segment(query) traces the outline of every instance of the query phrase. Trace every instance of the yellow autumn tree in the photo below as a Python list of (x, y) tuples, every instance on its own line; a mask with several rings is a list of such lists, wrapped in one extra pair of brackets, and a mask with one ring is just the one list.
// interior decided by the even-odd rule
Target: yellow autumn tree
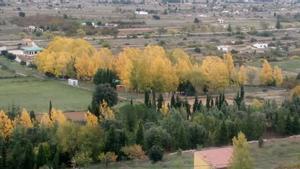
[(162, 47), (158, 46), (147, 46), (144, 50), (141, 58), (139, 59), (135, 69), (136, 70), (134, 74), (136, 78), (135, 77), (135, 81), (137, 84), (137, 88), (144, 91), (149, 90), (151, 90), (155, 92), (162, 92), (175, 91), (178, 85), (179, 81), (178, 76), (177, 78), (176, 72), (169, 59), (167, 58), (165, 50)]
[(295, 87), (290, 91), (290, 96), (291, 98), (295, 97), (299, 97), (300, 95), (300, 85), (299, 85)]
[(190, 80), (188, 74), (192, 71), (193, 65), (191, 62), (189, 55), (186, 53), (181, 49), (174, 49), (171, 55), (171, 61), (174, 62), (174, 66), (176, 71), (176, 73), (178, 77), (180, 82), (184, 82), (185, 81)]
[(203, 75), (206, 77), (207, 81), (207, 86), (211, 89), (216, 90), (214, 89), (221, 90), (222, 90), (229, 85), (229, 80), (230, 82), (229, 75), (228, 66), (225, 64), (223, 60), (218, 57), (212, 56), (207, 56), (203, 61), (201, 67)]
[(45, 127), (47, 127), (48, 128), (53, 126), (53, 123), (50, 118), (48, 114), (49, 113), (44, 113), (41, 117), (40, 122), (40, 126)]
[(224, 62), (226, 65), (229, 77), (230, 80), (234, 80), (235, 74), (236, 73), (235, 70), (233, 58), (231, 53), (226, 53), (228, 54), (224, 54), (223, 61), (224, 59)]
[(100, 121), (105, 120), (113, 120), (115, 119), (115, 115), (112, 109), (108, 106), (107, 102), (103, 100), (101, 104), (100, 105), (100, 109), (99, 107), (100, 113), (101, 113), (99, 119), (100, 117)]
[(128, 88), (132, 88), (130, 89), (136, 88), (135, 71), (137, 67), (137, 62), (141, 56), (142, 55), (142, 51), (140, 49), (134, 48), (124, 48), (122, 52), (119, 53), (119, 54), (115, 60), (114, 64), (114, 68), (117, 73), (119, 78), (120, 78), (122, 84), (126, 86)]
[(67, 121), (67, 119), (64, 114), (61, 110), (52, 109), (50, 118), (52, 122), (52, 123), (56, 123), (61, 125), (62, 124), (66, 123)]
[[(85, 79), (90, 79), (101, 65), (95, 63), (99, 62), (94, 62), (96, 57), (93, 56), (99, 56), (99, 61), (101, 58), (97, 53), (96, 49), (90, 44), (86, 41), (82, 39), (76, 39), (61, 37), (55, 37), (48, 45), (48, 47), (38, 54), (35, 60), (38, 70), (44, 73), (51, 73), (57, 77), (61, 76), (72, 75), (77, 74), (77, 77)], [(108, 56), (109, 52), (105, 50), (104, 55)]]
[(273, 82), (273, 71), (272, 67), (268, 62), (267, 60), (263, 60), (263, 63), (262, 68), (260, 74), (260, 80), (261, 84), (265, 85), (269, 85), (273, 84), (274, 80)]
[(0, 136), (6, 139), (8, 139), (10, 135), (11, 135), (14, 128), (12, 120), (10, 119), (9, 118), (4, 111), (0, 110)]
[(165, 103), (163, 103), (162, 108), (160, 110), (163, 115), (164, 116), (168, 116), (170, 113), (168, 105)]
[(89, 112), (88, 111), (85, 115), (86, 121), (86, 125), (89, 126), (94, 127), (98, 125), (98, 120), (97, 116), (96, 116), (93, 114)]
[(238, 73), (238, 81), (239, 85), (243, 86), (244, 85), (247, 83), (247, 68), (245, 66), (241, 66)]
[(283, 82), (283, 77), (282, 70), (277, 66), (275, 66), (273, 72), (273, 77), (276, 84), (276, 86), (280, 86)]
[(188, 77), (187, 77), (195, 88), (198, 93), (200, 93), (203, 89), (204, 86), (208, 83), (206, 78), (202, 71), (201, 65), (199, 64), (194, 64), (191, 71), (188, 75)]
[(20, 125), (26, 128), (32, 128), (33, 126), (30, 116), (26, 109), (23, 109), (21, 113), (15, 120), (15, 125)]

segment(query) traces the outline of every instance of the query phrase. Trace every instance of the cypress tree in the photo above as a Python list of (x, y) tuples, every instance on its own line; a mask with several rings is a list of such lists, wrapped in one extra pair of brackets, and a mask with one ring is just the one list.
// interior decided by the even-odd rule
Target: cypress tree
[(175, 98), (175, 96), (173, 92), (170, 103), (171, 105), (170, 104), (171, 108), (175, 107), (175, 103), (176, 105), (175, 101), (176, 103)]
[(145, 91), (144, 96), (144, 103), (148, 108), (150, 104), (149, 101), (150, 103), (150, 98), (149, 91)]
[(136, 143), (142, 146), (143, 148), (144, 146), (144, 127), (142, 121), (139, 123), (138, 129), (136, 133)]
[(37, 157), (36, 162), (37, 168), (44, 166), (46, 163), (47, 165), (47, 159), (46, 154), (44, 150), (44, 146), (42, 145), (40, 145), (39, 148)]
[(157, 107), (159, 111), (162, 107), (164, 99), (162, 94), (160, 94), (158, 99), (157, 102)]
[(286, 119), (285, 125), (286, 123), (285, 127), (286, 125), (285, 129), (285, 133), (288, 135), (294, 134), (293, 133), (293, 126), (292, 121), (290, 115), (288, 115)]
[(293, 134), (299, 134), (300, 132), (300, 127), (299, 120), (298, 116), (295, 116), (293, 120), (292, 125), (293, 131), (292, 129)]
[(198, 100), (198, 96), (196, 96), (194, 101), (193, 108), (193, 112), (194, 114), (197, 110), (198, 112), (198, 107), (199, 101)]

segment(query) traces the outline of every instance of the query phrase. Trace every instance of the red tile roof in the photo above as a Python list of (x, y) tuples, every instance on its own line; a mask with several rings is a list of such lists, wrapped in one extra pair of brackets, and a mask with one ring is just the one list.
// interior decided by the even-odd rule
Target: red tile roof
[(225, 147), (221, 148), (218, 148), (203, 150), (199, 152), (198, 152), (202, 159), (204, 160), (212, 166), (213, 168), (218, 169), (226, 168), (229, 166), (231, 159), (233, 151), (233, 148), (231, 147)]

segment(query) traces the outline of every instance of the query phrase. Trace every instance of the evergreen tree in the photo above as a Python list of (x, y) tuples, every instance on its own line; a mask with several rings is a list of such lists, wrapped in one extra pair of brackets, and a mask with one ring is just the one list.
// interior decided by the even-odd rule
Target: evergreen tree
[(52, 168), (55, 169), (59, 169), (60, 167), (59, 162), (60, 164), (60, 153), (58, 148), (57, 147), (52, 161)]
[(52, 101), (50, 99), (49, 105), (49, 109), (48, 114), (51, 119), (52, 106)]
[(187, 120), (189, 120), (191, 116), (191, 108), (190, 104), (189, 104), (187, 99), (185, 99), (184, 105), (186, 109), (187, 116)]
[(298, 116), (295, 116), (293, 120), (292, 125), (293, 130), (292, 131), (294, 135), (295, 133), (295, 135), (300, 133), (300, 125)]
[(232, 31), (232, 27), (230, 23), (227, 28), (227, 31), (231, 33)]
[(159, 111), (162, 107), (164, 99), (162, 94), (160, 94), (157, 101), (157, 108)]
[(35, 162), (34, 160), (34, 156), (32, 144), (29, 143), (26, 148), (24, 160), (23, 167), (25, 169), (33, 169), (34, 167)]
[(46, 163), (47, 165), (47, 161), (46, 152), (44, 150), (44, 146), (42, 145), (40, 145), (38, 151), (36, 162), (37, 168), (44, 166)]
[(149, 91), (145, 91), (144, 96), (144, 103), (148, 108), (150, 104), (149, 105), (150, 99)]
[(239, 110), (241, 109), (243, 105), (242, 106), (244, 99), (245, 95), (244, 86), (241, 86), (240, 91), (238, 91), (236, 96), (234, 100), (236, 104), (237, 105)]
[(176, 101), (175, 100), (175, 96), (173, 92), (170, 103), (171, 105), (170, 104), (171, 108), (175, 107)]
[(198, 96), (196, 96), (194, 101), (193, 108), (193, 112), (194, 114), (197, 110), (198, 112), (198, 109), (199, 105), (198, 107), (199, 103)]
[(279, 16), (277, 16), (276, 25), (276, 27), (275, 25), (276, 29), (281, 29), (281, 25)]
[(136, 133), (136, 143), (142, 146), (143, 148), (144, 146), (144, 127), (142, 121), (139, 123), (138, 129)]
[(236, 137), (233, 138), (233, 155), (230, 168), (228, 169), (254, 169), (251, 156), (248, 143), (246, 138), (244, 134), (241, 131), (236, 139)]
[(285, 122), (286, 126), (285, 124), (286, 128), (285, 126), (285, 132), (288, 136), (289, 135), (293, 134), (293, 126), (292, 121), (290, 115), (288, 115)]
[(225, 123), (225, 121), (223, 121), (220, 126), (218, 136), (219, 136), (217, 142), (218, 140), (218, 144), (221, 145), (226, 145), (228, 142), (228, 134), (227, 127)]

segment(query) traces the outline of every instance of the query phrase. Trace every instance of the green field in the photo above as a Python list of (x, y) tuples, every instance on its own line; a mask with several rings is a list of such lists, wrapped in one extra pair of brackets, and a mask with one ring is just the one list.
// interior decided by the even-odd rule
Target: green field
[[(252, 143), (250, 147), (251, 147), (251, 151), (254, 161), (255, 169), (273, 169), (280, 166), (284, 165), (285, 166), (299, 164), (300, 162), (300, 138), (294, 139), (287, 138), (285, 139), (278, 139), (269, 141), (265, 144), (263, 148), (258, 148), (257, 143)], [(115, 169), (193, 169), (193, 152), (186, 152), (179, 156), (176, 153), (171, 155), (165, 155), (163, 161), (153, 164), (149, 160), (143, 161), (131, 161), (119, 162), (110, 164), (108, 168)], [(87, 169), (92, 169), (105, 168), (105, 165), (93, 165)]]
[[(300, 58), (298, 57), (294, 57), (294, 58), (282, 60), (283, 61), (273, 62), (269, 62), (274, 66), (280, 66), (278, 67), (282, 68), (282, 70), (294, 73), (299, 73), (300, 71)], [(262, 65), (260, 61), (257, 61), (250, 64), (250, 65), (258, 67), (261, 67)]]
[(0, 108), (5, 109), (5, 110), (11, 105), (15, 105), (26, 108), (28, 110), (33, 110), (37, 112), (42, 112), (48, 110), (49, 101), (51, 100), (54, 107), (60, 109), (64, 111), (81, 111), (86, 110), (90, 102), (91, 98), (91, 92), (77, 88), (72, 87), (64, 84), (58, 81), (50, 80), (41, 80), (34, 78), (25, 77), (23, 78), (1, 79), (0, 82)]

